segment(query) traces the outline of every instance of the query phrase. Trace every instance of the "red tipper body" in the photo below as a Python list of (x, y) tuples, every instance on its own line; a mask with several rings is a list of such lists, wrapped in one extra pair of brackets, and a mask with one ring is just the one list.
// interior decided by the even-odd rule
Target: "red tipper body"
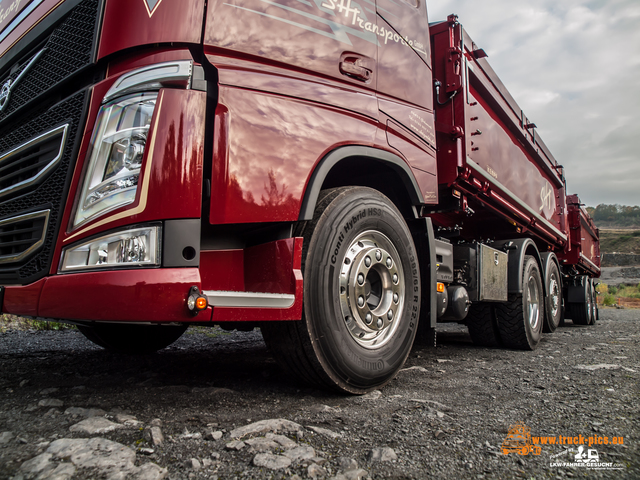
[(558, 256), (564, 264), (574, 265), (583, 270), (591, 273), (597, 276), (600, 274), (601, 260), (599, 241), (599, 231), (594, 222), (580, 201), (577, 195), (567, 195), (568, 213), (568, 220), (571, 245), (571, 249), (565, 254)]
[[(484, 57), (484, 52), (477, 47), (453, 16), (448, 21), (431, 26), (434, 78), (443, 80), (436, 108), (438, 149), (438, 169), (441, 203), (454, 206), (451, 213), (437, 214), (437, 219), (448, 226), (464, 222), (469, 239), (493, 236), (513, 236), (514, 227), (521, 236), (532, 236), (555, 252), (569, 249), (565, 195), (565, 185), (562, 169), (536, 133), (536, 129), (509, 93)], [(471, 208), (475, 214), (467, 219), (466, 208)]]

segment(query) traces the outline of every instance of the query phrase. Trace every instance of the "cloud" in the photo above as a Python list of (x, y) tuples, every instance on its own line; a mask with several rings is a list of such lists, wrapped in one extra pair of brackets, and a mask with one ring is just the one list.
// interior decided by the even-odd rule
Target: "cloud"
[(578, 193), (582, 201), (590, 205), (602, 203), (640, 205), (640, 156), (638, 152), (640, 131), (640, 1), (629, 0), (540, 0), (533, 5), (526, 0), (494, 0), (487, 2), (472, 0), (428, 0), (430, 22), (445, 20), (448, 14), (456, 13), (473, 40), (489, 54), (489, 61), (530, 120), (538, 125), (539, 133), (558, 161), (564, 165), (569, 193)]

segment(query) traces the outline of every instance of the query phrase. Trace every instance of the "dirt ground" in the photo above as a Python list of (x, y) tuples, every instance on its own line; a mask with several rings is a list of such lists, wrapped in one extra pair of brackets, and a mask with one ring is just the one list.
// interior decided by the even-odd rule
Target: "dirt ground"
[[(78, 331), (10, 331), (0, 335), (0, 478), (39, 479), (136, 478), (140, 479), (235, 478), (419, 479), (426, 478), (640, 478), (640, 310), (602, 309), (600, 322), (590, 328), (568, 325), (545, 337), (535, 352), (474, 348), (464, 326), (446, 325), (438, 328), (438, 348), (416, 345), (403, 370), (387, 387), (362, 397), (343, 396), (303, 386), (288, 378), (271, 358), (258, 331), (244, 333), (192, 328), (172, 346), (152, 356), (115, 356), (89, 343)], [(507, 437), (528, 451), (503, 453)], [(527, 426), (532, 437), (516, 433), (518, 423)]]

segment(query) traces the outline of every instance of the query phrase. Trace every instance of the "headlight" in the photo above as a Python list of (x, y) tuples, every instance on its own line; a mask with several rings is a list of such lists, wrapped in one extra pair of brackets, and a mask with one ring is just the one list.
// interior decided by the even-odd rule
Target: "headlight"
[(73, 226), (79, 225), (97, 216), (133, 202), (135, 197), (151, 121), (157, 101), (158, 92), (149, 92), (126, 97), (103, 106), (99, 111), (92, 140), (89, 159), (84, 181), (76, 211)]
[(63, 272), (101, 268), (160, 266), (160, 248), (161, 226), (152, 226), (150, 227), (136, 228), (103, 236), (63, 250), (61, 263), (59, 271)]

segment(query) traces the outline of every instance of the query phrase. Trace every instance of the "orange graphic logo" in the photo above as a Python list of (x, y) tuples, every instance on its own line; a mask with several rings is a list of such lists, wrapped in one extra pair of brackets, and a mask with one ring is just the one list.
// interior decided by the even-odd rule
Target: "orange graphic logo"
[(503, 454), (516, 453), (522, 455), (526, 455), (530, 454), (537, 455), (541, 455), (541, 447), (538, 445), (533, 445), (530, 430), (530, 428), (523, 424), (517, 424), (509, 427), (508, 434), (503, 442), (501, 447)]

